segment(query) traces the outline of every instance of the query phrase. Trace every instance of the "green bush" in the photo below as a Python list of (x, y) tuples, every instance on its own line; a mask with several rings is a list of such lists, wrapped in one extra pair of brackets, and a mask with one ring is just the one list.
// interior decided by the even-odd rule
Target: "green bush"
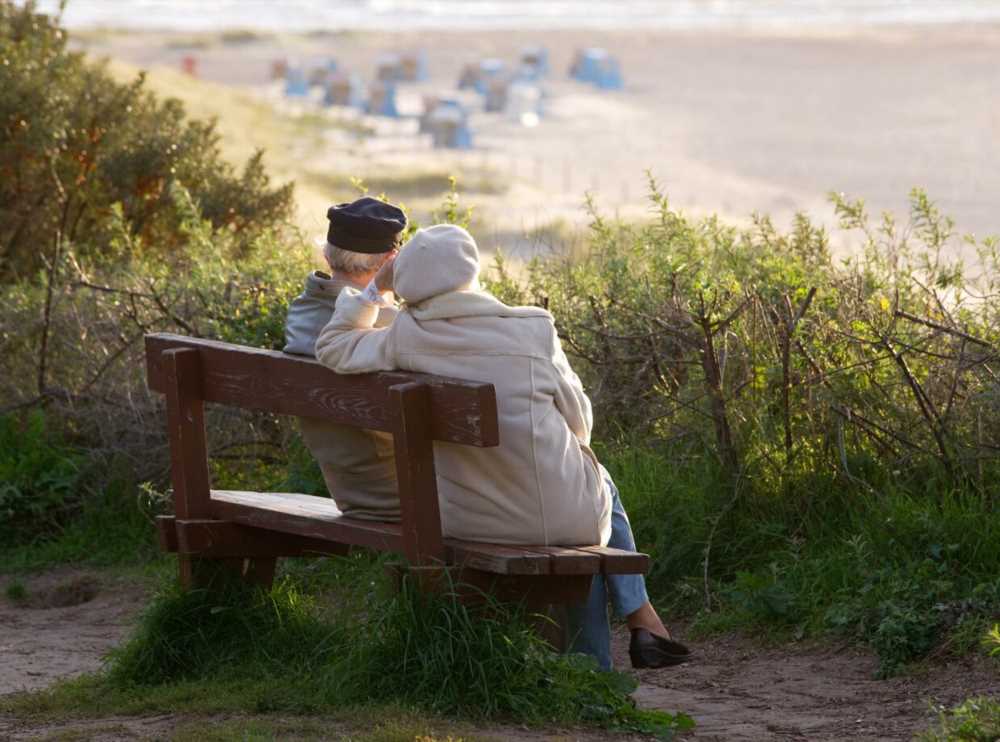
[(799, 215), (789, 233), (781, 234), (765, 216), (744, 230), (724, 225), (714, 217), (694, 221), (672, 208), (653, 183), (650, 197), (656, 214), (650, 222), (626, 223), (606, 220), (594, 210), (589, 244), (579, 252), (533, 261), (523, 285), (499, 269), (491, 286), (509, 300), (545, 306), (554, 314), (563, 343), (594, 401), (598, 436), (609, 441), (627, 430), (632, 437), (669, 445), (673, 456), (710, 456), (720, 463), (728, 488), (785, 498), (788, 506), (805, 512), (819, 505), (811, 495), (832, 479), (851, 489), (880, 492), (897, 483), (932, 496), (960, 487), (995, 501), (1000, 460), (1000, 388), (992, 368), (1000, 357), (1000, 309), (992, 298), (1000, 288), (1000, 255), (996, 238), (976, 243), (979, 264), (974, 272), (949, 255), (966, 242), (954, 236), (952, 225), (919, 190), (911, 194), (911, 225), (903, 230), (887, 216), (879, 227), (872, 227), (861, 203), (835, 196), (835, 208), (843, 226), (861, 234), (861, 242), (844, 262), (832, 259), (826, 232)]
[(80, 476), (81, 454), (69, 446), (47, 428), (45, 415), (38, 410), (21, 417), (14, 415), (0, 416), (0, 540), (0, 545), (12, 544), (29, 536), (50, 533), (56, 529), (76, 501), (74, 497)]
[(939, 722), (937, 727), (919, 736), (920, 742), (996, 742), (1000, 737), (1000, 702), (994, 698), (979, 697), (970, 699), (951, 709), (939, 711)]
[[(880, 656), (880, 675), (890, 675), (948, 639), (957, 652), (973, 649), (982, 633), (976, 627), (1000, 614), (1000, 586), (994, 566), (1000, 559), (1000, 514), (981, 498), (950, 493), (935, 498), (896, 488), (875, 497), (863, 489), (851, 490), (832, 483), (812, 494), (823, 505), (806, 514), (787, 506), (786, 497), (775, 496), (726, 501), (718, 496), (720, 474), (718, 462), (702, 457), (685, 458), (634, 443), (627, 446), (601, 445), (597, 452), (620, 488), (640, 548), (653, 556), (648, 582), (668, 613), (696, 613), (699, 627), (776, 632), (783, 637), (834, 633), (869, 643)], [(962, 636), (979, 631), (972, 640)]]
[(291, 186), (272, 188), (258, 154), (238, 173), (221, 159), (214, 124), (187, 120), (179, 100), (161, 101), (144, 89), (142, 76), (129, 86), (116, 83), (102, 67), (69, 50), (58, 19), (38, 13), (34, 0), (22, 4), (1, 0), (0, 13), (0, 151), (0, 283), (33, 278), (47, 262), (51, 265), (60, 249), (71, 245), (78, 257), (106, 256), (113, 237), (109, 212), (116, 204), (129, 234), (146, 249), (168, 254), (184, 248), (179, 226), (184, 217), (176, 208), (170, 192), (174, 183), (183, 183), (214, 230), (232, 233), (237, 258), (261, 232), (286, 222), (291, 208)]
[[(640, 547), (653, 555), (650, 584), (679, 610), (702, 610), (701, 625), (807, 633), (838, 631), (865, 640), (879, 652), (883, 676), (928, 652), (950, 633), (995, 615), (1000, 605), (993, 565), (1000, 561), (1000, 426), (1000, 389), (993, 368), (1000, 358), (1000, 307), (995, 303), (1000, 275), (997, 239), (958, 240), (951, 224), (921, 191), (911, 193), (910, 226), (898, 227), (888, 215), (873, 228), (861, 202), (832, 197), (841, 225), (861, 237), (849, 260), (833, 260), (826, 232), (800, 215), (786, 235), (763, 216), (742, 230), (709, 218), (695, 221), (676, 211), (651, 182), (652, 220), (627, 224), (602, 218), (593, 206), (589, 241), (581, 250), (534, 261), (519, 281), (499, 261), (488, 286), (509, 302), (543, 305), (554, 314), (563, 344), (595, 405), (597, 451), (619, 485)], [(952, 257), (959, 243), (978, 250), (975, 270)]]

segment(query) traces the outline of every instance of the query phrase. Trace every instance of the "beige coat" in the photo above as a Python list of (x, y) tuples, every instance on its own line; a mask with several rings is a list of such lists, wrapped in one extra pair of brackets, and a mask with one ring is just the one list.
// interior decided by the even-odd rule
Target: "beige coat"
[(606, 544), (610, 533), (610, 500), (589, 445), (592, 423), (591, 405), (563, 352), (550, 314), (535, 307), (508, 307), (478, 287), (478, 251), (470, 235), (456, 226), (441, 225), (420, 231), (402, 250), (395, 264), (395, 291), (407, 303), (388, 328), (376, 328), (378, 307), (365, 303), (357, 291), (346, 287), (337, 300), (335, 314), (316, 342), (317, 360), (340, 373), (360, 373), (397, 368), (492, 383), (496, 389), (499, 414), (500, 446), (486, 449), (443, 443), (434, 444), (444, 534), (456, 538), (514, 544), (582, 545)]
[[(342, 512), (358, 518), (393, 521), (399, 519), (400, 513), (392, 434), (343, 426), (322, 418), (299, 418), (302, 440), (319, 465), (328, 490)], [(338, 278), (332, 278), (313, 272), (307, 279), (304, 291), (290, 304), (286, 319), (284, 352), (313, 356), (317, 335), (332, 316), (336, 299), (343, 288), (352, 284)], [(396, 314), (395, 309), (385, 308), (377, 315), (376, 326), (389, 326)]]

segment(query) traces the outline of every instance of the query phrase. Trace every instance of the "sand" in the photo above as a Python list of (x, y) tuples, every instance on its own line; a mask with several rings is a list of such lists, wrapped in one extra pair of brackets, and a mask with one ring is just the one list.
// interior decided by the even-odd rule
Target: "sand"
[[(800, 210), (828, 224), (834, 223), (827, 192), (838, 191), (865, 198), (873, 214), (887, 208), (905, 216), (909, 189), (924, 186), (963, 233), (1000, 233), (1000, 26), (931, 26), (908, 28), (813, 30), (807, 34), (739, 32), (458, 32), (262, 35), (235, 44), (214, 36), (94, 33), (81, 38), (86, 49), (142, 66), (178, 68), (184, 54), (197, 56), (201, 78), (241, 87), (280, 105), (280, 95), (266, 84), (271, 59), (287, 55), (308, 63), (330, 56), (369, 77), (379, 53), (417, 48), (429, 52), (430, 81), (401, 90), (402, 108), (416, 113), (420, 93), (453, 87), (462, 63), (493, 55), (513, 61), (524, 44), (542, 43), (550, 50), (552, 66), (545, 115), (537, 128), (524, 128), (495, 114), (474, 114), (475, 150), (463, 154), (433, 149), (413, 133), (413, 122), (373, 121), (381, 134), (360, 141), (331, 136), (321, 144), (288, 142), (295, 158), (314, 169), (370, 175), (407, 171), (452, 171), (465, 174), (464, 183), (487, 183), (468, 195), (479, 211), (484, 238), (502, 240), (562, 220), (575, 225), (586, 221), (582, 194), (592, 190), (604, 211), (630, 216), (646, 213), (644, 171), (649, 168), (666, 188), (674, 204), (693, 214), (715, 213), (744, 224), (753, 211), (768, 212), (782, 225)], [(568, 79), (565, 73), (574, 49), (599, 44), (620, 57), (627, 87), (621, 92), (603, 92)], [(321, 201), (350, 195), (332, 187), (309, 204), (308, 226), (322, 232)], [(419, 193), (407, 199), (426, 212), (432, 200)]]

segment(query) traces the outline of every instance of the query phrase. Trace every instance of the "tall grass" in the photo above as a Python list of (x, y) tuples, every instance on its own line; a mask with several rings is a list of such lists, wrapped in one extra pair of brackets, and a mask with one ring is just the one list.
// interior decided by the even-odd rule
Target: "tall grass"
[(951, 638), (957, 651), (970, 646), (959, 638), (1000, 613), (1000, 580), (994, 566), (1000, 562), (1000, 517), (985, 501), (968, 491), (944, 492), (933, 498), (900, 486), (878, 494), (819, 481), (811, 494), (816, 504), (805, 514), (783, 497), (744, 492), (734, 500), (718, 467), (697, 458), (689, 460), (635, 445), (601, 447), (598, 451), (618, 484), (640, 548), (655, 555), (649, 578), (654, 595), (663, 596), (668, 612), (694, 613), (704, 629), (739, 628), (776, 632), (782, 636), (833, 633), (866, 641), (879, 653), (881, 675), (889, 675)]
[(36, 712), (55, 709), (101, 711), (107, 709), (153, 710), (163, 704), (181, 704), (184, 708), (305, 713), (389, 705), (437, 715), (527, 723), (585, 723), (666, 735), (692, 725), (686, 715), (637, 710), (627, 695), (637, 686), (629, 676), (601, 671), (589, 657), (556, 655), (529, 625), (523, 612), (488, 600), (475, 609), (462, 604), (452, 594), (432, 595), (416, 592), (405, 583), (402, 592), (366, 602), (340, 592), (337, 606), (320, 605), (287, 579), (267, 593), (234, 583), (215, 591), (166, 589), (152, 601), (129, 641), (112, 654), (105, 673), (81, 681), (71, 681), (44, 694), (20, 698), (13, 705)]

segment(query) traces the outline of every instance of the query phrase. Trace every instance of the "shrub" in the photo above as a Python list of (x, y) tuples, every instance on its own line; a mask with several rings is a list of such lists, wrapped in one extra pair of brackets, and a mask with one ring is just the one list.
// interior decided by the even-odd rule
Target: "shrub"
[(998, 553), (1000, 481), (1000, 386), (993, 370), (1000, 356), (998, 240), (960, 241), (977, 249), (978, 265), (970, 269), (955, 257), (953, 226), (919, 189), (911, 194), (910, 226), (899, 228), (888, 215), (873, 228), (861, 202), (832, 197), (841, 225), (862, 238), (848, 260), (834, 261), (826, 232), (799, 215), (787, 234), (759, 215), (748, 229), (726, 226), (714, 218), (695, 220), (678, 213), (651, 181), (652, 220), (627, 224), (603, 218), (593, 205), (589, 242), (579, 251), (536, 259), (518, 281), (500, 260), (488, 285), (508, 302), (542, 305), (554, 314), (563, 344), (594, 402), (598, 453), (618, 482), (641, 548), (654, 554), (650, 583), (678, 607), (725, 610), (704, 623), (850, 633), (871, 643), (879, 653), (883, 675), (922, 655), (964, 621), (981, 620), (1000, 609), (992, 568)]
[(47, 428), (44, 414), (38, 410), (21, 417), (10, 415), (0, 417), (0, 531), (2, 542), (13, 543), (26, 537), (52, 532), (75, 501), (69, 495), (74, 494), (80, 476), (81, 456)]
[(1000, 703), (994, 698), (981, 697), (969, 699), (953, 709), (939, 709), (939, 722), (937, 727), (919, 736), (920, 742), (994, 742), (1000, 738)]
[(509, 300), (546, 306), (554, 313), (566, 349), (592, 397), (600, 438), (613, 439), (623, 432), (670, 447), (674, 455), (713, 456), (734, 488), (790, 497), (789, 507), (809, 508), (817, 479), (835, 479), (843, 486), (877, 492), (900, 480), (929, 494), (967, 487), (990, 499), (997, 498), (1000, 388), (993, 369), (1000, 355), (1000, 315), (995, 301), (979, 299), (997, 295), (1000, 257), (996, 238), (979, 243), (978, 274), (950, 256), (957, 242), (951, 224), (919, 190), (911, 195), (911, 226), (901, 230), (886, 216), (878, 229), (871, 226), (861, 202), (833, 198), (843, 227), (861, 232), (863, 242), (850, 259), (838, 264), (831, 258), (827, 233), (800, 215), (788, 234), (781, 234), (766, 217), (756, 217), (752, 228), (736, 229), (711, 218), (694, 221), (675, 211), (652, 182), (653, 220), (642, 224), (607, 221), (592, 208), (591, 243), (581, 252), (533, 261), (523, 286), (500, 269), (491, 284)]
[[(0, 396), (11, 408), (45, 405), (51, 418), (69, 426), (86, 444), (90, 457), (120, 455), (138, 480), (163, 478), (165, 458), (154, 453), (164, 445), (161, 402), (145, 388), (144, 334), (164, 330), (273, 348), (283, 346), (284, 307), (299, 290), (310, 265), (309, 250), (297, 240), (287, 244), (280, 234), (266, 232), (255, 238), (248, 253), (239, 260), (231, 259), (234, 235), (215, 232), (185, 188), (176, 185), (170, 192), (181, 220), (178, 228), (185, 250), (169, 255), (145, 255), (110, 263), (82, 258), (71, 251), (65, 253), (56, 279), (50, 287), (23, 282), (0, 288), (0, 299), (7, 307), (0, 321)], [(117, 207), (108, 214), (113, 245), (126, 244), (126, 251), (142, 252)], [(222, 425), (217, 443), (219, 447), (233, 444)], [(276, 423), (262, 422), (264, 432)]]
[(123, 225), (133, 240), (127, 244), (167, 254), (184, 248), (179, 225), (185, 216), (177, 210), (170, 191), (175, 183), (183, 183), (214, 230), (233, 234), (232, 246), (240, 256), (260, 233), (286, 222), (291, 206), (291, 186), (272, 188), (258, 154), (238, 173), (221, 159), (214, 124), (188, 120), (178, 100), (161, 101), (144, 89), (142, 76), (130, 85), (117, 84), (100, 66), (67, 49), (67, 39), (56, 18), (38, 13), (32, 0), (22, 5), (3, 0), (0, 10), (0, 146), (0, 282), (35, 278), (42, 267), (58, 261), (59, 252), (70, 244), (78, 257), (107, 256), (115, 225), (108, 217), (112, 208), (118, 208)]

